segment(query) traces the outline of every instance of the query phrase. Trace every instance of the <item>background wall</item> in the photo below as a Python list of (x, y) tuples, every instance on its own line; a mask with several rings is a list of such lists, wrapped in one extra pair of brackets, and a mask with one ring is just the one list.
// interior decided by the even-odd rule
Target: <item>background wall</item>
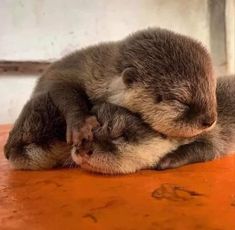
[(199, 39), (205, 44), (209, 46), (209, 37), (207, 7), (207, 0), (182, 0), (178, 1), (172, 0), (118, 0), (114, 1), (110, 0), (22, 0), (1, 0), (1, 4), (0, 15), (5, 19), (1, 21), (1, 28), (0, 45), (1, 43), (0, 57), (6, 59), (25, 60), (52, 59), (57, 58), (75, 49), (106, 40), (117, 40), (122, 38), (133, 31), (151, 26), (161, 26), (187, 34)]
[[(0, 43), (0, 60), (53, 60), (62, 56), (76, 49), (102, 41), (117, 40), (123, 38), (128, 34), (140, 29), (153, 26), (158, 26), (170, 29), (195, 38), (201, 41), (209, 49), (211, 49), (211, 37), (210, 28), (211, 24), (209, 15), (210, 9), (210, 5), (207, 0), (141, 0), (72, 0), (1, 0), (0, 16), (1, 16), (0, 26), (1, 30)], [(23, 76), (13, 75), (0, 75), (0, 90), (1, 94), (0, 101), (0, 123), (11, 123), (15, 120), (23, 105), (29, 97), (38, 75)], [(234, 11), (231, 10), (234, 5), (234, 0), (228, 0), (230, 7), (226, 10), (228, 19), (234, 16)], [(227, 39), (230, 45), (234, 47), (233, 40), (227, 37)], [(234, 29), (230, 29), (229, 34), (234, 34)], [(234, 52), (230, 52), (230, 56), (234, 58)], [(233, 71), (234, 66), (232, 65), (229, 70)]]

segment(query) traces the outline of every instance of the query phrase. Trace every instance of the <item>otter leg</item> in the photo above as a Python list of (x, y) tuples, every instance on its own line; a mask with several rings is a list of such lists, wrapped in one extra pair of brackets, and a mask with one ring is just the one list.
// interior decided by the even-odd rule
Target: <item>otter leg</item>
[(63, 117), (65, 118), (67, 127), (66, 134), (66, 139), (68, 144), (79, 145), (83, 139), (92, 140), (93, 135), (91, 130), (96, 127), (98, 123), (95, 116), (91, 116), (89, 111), (91, 106), (88, 98), (86, 94), (82, 88), (73, 78), (76, 80), (77, 76), (68, 75), (68, 76), (64, 73), (48, 73), (47, 76), (42, 77), (39, 82), (35, 92), (39, 92), (44, 91), (48, 92), (53, 102), (60, 112)]
[(180, 146), (178, 149), (168, 154), (161, 159), (158, 163), (156, 167), (157, 170), (161, 170), (168, 169), (176, 168), (187, 164), (201, 162), (212, 160), (216, 157), (217, 153), (216, 149), (215, 149), (211, 143), (205, 142), (201, 142), (195, 141), (195, 142), (188, 144)]

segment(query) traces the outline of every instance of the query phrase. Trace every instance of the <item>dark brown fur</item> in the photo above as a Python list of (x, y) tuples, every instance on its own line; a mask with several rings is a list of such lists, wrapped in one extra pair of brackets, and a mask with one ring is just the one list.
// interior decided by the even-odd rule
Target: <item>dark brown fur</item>
[(15, 168), (26, 169), (40, 169), (51, 168), (64, 165), (68, 162), (70, 165), (71, 161), (70, 152), (71, 147), (66, 144), (65, 134), (66, 130), (66, 123), (64, 119), (60, 114), (58, 110), (54, 105), (49, 95), (50, 94), (42, 94), (34, 97), (27, 102), (22, 111), (20, 116), (15, 123), (13, 128), (9, 134), (9, 137), (4, 149), (5, 156), (11, 161)]

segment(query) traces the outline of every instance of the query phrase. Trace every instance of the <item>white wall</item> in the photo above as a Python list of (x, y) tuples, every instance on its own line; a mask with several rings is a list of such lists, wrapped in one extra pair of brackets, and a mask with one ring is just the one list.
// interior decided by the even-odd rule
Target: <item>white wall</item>
[[(58, 58), (76, 49), (102, 41), (117, 40), (136, 30), (152, 26), (158, 26), (167, 28), (193, 37), (200, 40), (209, 48), (210, 44), (207, 0), (118, 0), (10, 0), (0, 0), (0, 26), (1, 30), (0, 41), (0, 60), (45, 60)], [(36, 78), (36, 76), (19, 77), (17, 76), (0, 76), (0, 123), (6, 123), (13, 122), (18, 115), (20, 110), (30, 94)]]
[(36, 78), (36, 76), (31, 75), (29, 76), (20, 78), (17, 74), (17, 76), (14, 75), (10, 76), (1, 76), (0, 74), (0, 124), (7, 123), (13, 123), (20, 112), (24, 104), (30, 96), (32, 90), (35, 84)]
[(102, 41), (121, 39), (128, 34), (133, 31), (151, 26), (159, 26), (168, 28), (196, 38), (200, 40), (209, 47), (209, 36), (207, 16), (207, 1), (205, 0), (139, 0), (35, 0), (1, 0), (0, 11), (1, 18), (0, 23), (1, 32), (0, 41), (0, 59), (28, 60), (35, 59), (52, 59), (57, 58), (75, 49), (79, 48)]

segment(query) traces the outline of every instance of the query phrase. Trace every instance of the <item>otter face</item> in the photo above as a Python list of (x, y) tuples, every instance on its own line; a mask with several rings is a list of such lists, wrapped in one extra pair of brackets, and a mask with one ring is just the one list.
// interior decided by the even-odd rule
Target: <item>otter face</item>
[(160, 132), (168, 136), (187, 137), (191, 137), (199, 134), (212, 128), (215, 123), (217, 118), (216, 106), (216, 81), (213, 72), (210, 56), (202, 45), (195, 41), (187, 37), (164, 30), (157, 29), (137, 33), (128, 38), (123, 45), (122, 52), (123, 60), (121, 65), (124, 69), (122, 73), (122, 77), (117, 80), (120, 90), (114, 91), (114, 95), (109, 96), (109, 101), (127, 108), (133, 112), (139, 113), (143, 119), (155, 130)]
[(94, 130), (94, 139), (92, 143), (84, 142), (82, 146), (77, 149), (74, 147), (72, 151), (72, 158), (80, 167), (86, 170), (107, 174), (119, 174), (132, 173), (142, 169), (152, 169), (164, 155), (176, 149), (184, 141), (166, 139), (154, 131), (140, 119), (124, 109), (108, 104), (104, 104), (95, 109), (99, 123), (102, 126)]

